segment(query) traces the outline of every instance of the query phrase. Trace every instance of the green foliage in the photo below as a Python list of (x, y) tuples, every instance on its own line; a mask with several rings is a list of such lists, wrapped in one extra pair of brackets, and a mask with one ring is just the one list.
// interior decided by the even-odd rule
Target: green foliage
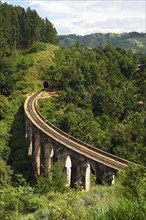
[(114, 47), (122, 48), (128, 51), (130, 50), (135, 53), (137, 52), (142, 54), (146, 54), (145, 48), (146, 44), (145, 40), (146, 34), (144, 33), (133, 32), (129, 33), (121, 33), (123, 34), (110, 33), (104, 34), (98, 33), (82, 36), (78, 36), (74, 34), (68, 35), (59, 35), (60, 45), (66, 47), (72, 46), (78, 43), (79, 44), (86, 48), (87, 47), (92, 48), (96, 48), (101, 45), (104, 47), (105, 47), (109, 44), (110, 44)]
[[(38, 102), (38, 107), (39, 111), (43, 114), (41, 115), (45, 115), (46, 118), (50, 119), (49, 121), (54, 124), (54, 125), (59, 126), (59, 125), (58, 121), (61, 116), (61, 113), (59, 113), (57, 106), (54, 105), (55, 100), (52, 96), (52, 98), (46, 99), (42, 99), (42, 100)], [(45, 105), (45, 109), (44, 107)]]
[(41, 208), (45, 205), (45, 201), (41, 198), (40, 198), (33, 193), (33, 189), (29, 186), (21, 187), (22, 186), (14, 188), (10, 186), (7, 186), (7, 187), (3, 189), (3, 191), (0, 195), (1, 206), (0, 211), (0, 218), (3, 219), (18, 219), (19, 213), (26, 213), (33, 212)]
[(143, 191), (146, 185), (146, 171), (145, 167), (133, 164), (132, 164), (128, 166), (125, 171), (120, 174), (119, 179), (119, 180), (121, 184), (124, 196), (131, 199), (136, 198), (140, 202), (144, 201), (145, 198), (146, 200), (146, 193)]
[(47, 194), (50, 190), (51, 192), (51, 179), (49, 177), (39, 176), (38, 178), (37, 176), (35, 187), (35, 192), (41, 194)]
[(7, 172), (7, 166), (2, 166), (3, 169), (1, 182), (4, 181), (3, 173), (8, 174), (10, 179), (12, 179), (12, 183), (16, 186), (21, 185), (25, 185), (26, 179), (31, 181), (31, 161), (27, 154), (26, 142), (25, 135), (25, 121), (24, 114), (23, 105), (25, 98), (25, 94), (31, 91), (39, 90), (41, 86), (38, 80), (41, 76), (42, 72), (46, 68), (46, 63), (52, 63), (55, 47), (43, 43), (38, 45), (38, 52), (34, 53), (27, 52), (27, 50), (17, 51), (15, 58), (10, 57), (8, 58), (1, 59), (0, 66), (1, 64), (1, 69), (0, 74), (3, 76), (1, 82), (0, 107), (0, 126), (1, 130), (0, 135), (0, 157), (4, 159), (4, 163), (9, 164), (12, 170), (14, 170), (14, 174), (15, 175), (11, 176), (12, 172)]
[(51, 191), (64, 193), (67, 189), (66, 184), (66, 177), (64, 172), (63, 171), (63, 165), (59, 163), (55, 163), (53, 166), (52, 170), (50, 172), (47, 176), (41, 176), (37, 177), (35, 189), (36, 192), (42, 194), (46, 194)]
[[(57, 32), (56, 30), (50, 21), (46, 19), (42, 19), (37, 13), (35, 10), (31, 10), (30, 7), (25, 10), (25, 9), (19, 6), (15, 6), (9, 5), (6, 3), (1, 3), (0, 6), (0, 10), (1, 30), (0, 28), (1, 36), (0, 58), (11, 55), (15, 57), (16, 55), (16, 49), (21, 48), (26, 48), (32, 46), (35, 42), (39, 43), (40, 41), (50, 43), (56, 45), (58, 42), (57, 36)], [(36, 47), (32, 47), (31, 51), (36, 52), (40, 47), (39, 45), (39, 48), (35, 46)]]
[(35, 53), (41, 51), (45, 51), (47, 49), (47, 45), (45, 43), (39, 42), (40, 43), (35, 43), (32, 45), (33, 46), (29, 48), (25, 51), (28, 53)]
[(11, 176), (13, 172), (12, 171), (10, 168), (11, 167), (7, 165), (4, 160), (0, 157), (0, 188), (1, 188), (5, 186), (10, 183), (11, 179)]
[(107, 218), (108, 219), (110, 220), (115, 219), (120, 220), (125, 219), (130, 220), (128, 219), (144, 220), (146, 216), (146, 193), (145, 189), (146, 185), (146, 170), (144, 167), (132, 164), (123, 172), (119, 175), (119, 180), (120, 185), (118, 185), (117, 189), (121, 194), (119, 202), (116, 207), (110, 207), (107, 213), (106, 212)]
[(16, 187), (23, 186), (27, 186), (27, 184), (26, 180), (23, 176), (22, 174), (14, 174), (12, 177), (12, 185)]
[(110, 220), (124, 220), (122, 219), (129, 220), (145, 220), (146, 214), (146, 208), (142, 207), (137, 201), (124, 199), (123, 200), (122, 199), (116, 208), (114, 208), (110, 209), (107, 214), (107, 219)]
[(1, 157), (2, 155), (4, 159), (7, 159), (9, 154), (9, 150), (7, 146), (8, 144), (9, 136), (9, 132), (8, 134), (9, 130), (8, 127), (5, 121), (3, 120), (1, 121), (0, 122), (0, 129), (1, 127), (0, 137), (1, 141), (0, 142), (0, 151)]
[(9, 104), (8, 100), (4, 95), (0, 95), (0, 120), (4, 119), (5, 118), (7, 113), (8, 113)]
[[(135, 169), (128, 168), (119, 178), (119, 183), (114, 187), (101, 186), (95, 187), (89, 192), (80, 192), (67, 189), (65, 176), (63, 172), (63, 168), (60, 164), (56, 164), (51, 171), (51, 175), (38, 177), (34, 189), (27, 184), (31, 181), (31, 162), (28, 156), (26, 147), (23, 105), (25, 98), (24, 94), (34, 91), (38, 91), (41, 87), (38, 80), (42, 79), (49, 80), (51, 89), (62, 90), (59, 96), (55, 98), (43, 100), (39, 101), (39, 109), (46, 118), (60, 128), (80, 139), (107, 151), (142, 164), (146, 164), (145, 155), (146, 134), (145, 101), (146, 92), (145, 87), (146, 80), (145, 69), (145, 57), (110, 46), (103, 49), (102, 46), (95, 49), (83, 48), (78, 44), (68, 49), (58, 49), (45, 42), (57, 44), (56, 30), (48, 19), (42, 19), (38, 16), (37, 12), (29, 8), (25, 10), (19, 6), (14, 7), (5, 3), (0, 5), (1, 12), (0, 17), (2, 24), (0, 28), (1, 33), (0, 68), (1, 86), (0, 103), (0, 124), (1, 128), (0, 157), (0, 219), (39, 219), (48, 219), (53, 220), (66, 218), (71, 220), (86, 219), (97, 220), (130, 219), (145, 220), (146, 210), (146, 193), (145, 189), (146, 183), (146, 175), (142, 168), (135, 167)], [(134, 34), (129, 37), (142, 37)], [(116, 36), (106, 35), (109, 39)], [(95, 176), (91, 180), (95, 183)], [(22, 47), (26, 49), (17, 51)], [(54, 50), (56, 58), (54, 62)]]
[[(3, 219), (22, 219), (24, 220), (33, 219), (37, 220), (42, 219), (48, 219), (52, 220), (66, 218), (66, 219), (75, 220), (83, 219), (88, 220), (88, 219), (95, 220), (107, 220), (132, 219), (141, 220), (145, 220), (146, 212), (146, 204), (145, 183), (146, 185), (145, 170), (141, 167), (138, 166), (134, 167), (128, 167), (124, 173), (120, 173), (119, 177), (115, 186), (110, 187), (108, 186), (98, 186), (94, 187), (88, 192), (84, 192), (69, 190), (63, 193), (56, 192), (50, 191), (45, 191), (45, 197), (41, 196), (42, 192), (36, 193), (36, 190), (28, 186), (10, 187), (7, 186), (0, 195), (0, 217)], [(55, 168), (57, 171), (58, 176), (58, 163)], [(44, 179), (41, 183), (40, 187), (43, 187)]]
[(127, 52), (119, 48), (114, 48), (110, 45), (104, 48), (100, 47), (95, 49), (83, 48), (76, 44), (75, 46), (67, 49), (61, 49), (56, 51), (55, 65), (53, 64), (49, 69), (44, 72), (44, 78), (51, 81), (50, 89), (61, 89), (60, 95), (50, 101), (46, 100), (41, 100), (39, 104), (41, 113), (51, 122), (55, 124), (58, 127), (81, 140), (114, 154), (137, 163), (146, 164), (145, 151), (145, 136), (146, 132), (145, 121), (145, 89), (140, 89), (145, 87), (146, 74), (145, 69), (145, 60), (144, 56)]
[[(52, 220), (65, 218), (68, 219), (73, 220), (86, 219), (84, 220), (93, 219), (104, 219), (104, 215), (106, 208), (104, 211), (103, 208), (108, 202), (108, 199), (111, 195), (111, 189), (109, 193), (107, 189), (107, 188), (100, 187), (100, 189), (94, 188), (94, 190), (89, 193), (85, 192), (84, 193), (78, 192), (71, 190), (64, 194), (56, 193), (52, 193), (50, 192), (47, 197), (48, 197), (49, 202), (48, 207), (39, 210), (32, 215), (30, 215), (23, 219), (29, 219), (30, 216), (33, 219), (48, 219)], [(103, 197), (104, 194), (104, 199)], [(102, 199), (102, 204), (101, 202)]]
[(1, 78), (0, 83), (0, 93), (4, 95), (9, 96), (13, 90), (13, 87), (15, 82), (14, 77), (14, 68), (13, 63), (9, 60), (5, 59), (1, 59), (3, 60), (0, 60), (0, 80)]

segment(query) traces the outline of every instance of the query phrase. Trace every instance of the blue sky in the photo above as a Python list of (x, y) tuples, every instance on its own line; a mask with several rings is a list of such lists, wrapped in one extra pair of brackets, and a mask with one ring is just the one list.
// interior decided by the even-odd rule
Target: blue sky
[(2, 2), (6, 2), (13, 5), (19, 5), (25, 8), (29, 7), (36, 10), (41, 17), (46, 17), (53, 23), (59, 34), (73, 34), (82, 35), (94, 33), (106, 33), (110, 32), (117, 33), (137, 31), (138, 32), (146, 32), (146, 0), (93, 0), (95, 1), (89, 0), (69, 0), (71, 1), (65, 0), (59, 0), (57, 1), (53, 0), (2, 0)]

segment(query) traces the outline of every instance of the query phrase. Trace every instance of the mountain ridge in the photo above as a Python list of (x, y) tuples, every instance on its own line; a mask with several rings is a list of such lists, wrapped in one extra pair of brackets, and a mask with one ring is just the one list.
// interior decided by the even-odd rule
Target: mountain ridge
[(125, 50), (134, 52), (135, 53), (146, 54), (146, 33), (132, 32), (126, 33), (126, 32), (118, 34), (119, 33), (110, 33), (112, 32), (104, 34), (102, 33), (96, 33), (82, 36), (74, 34), (64, 35), (59, 35), (60, 45), (61, 46), (66, 47), (74, 45), (77, 43), (81, 44), (83, 47), (94, 48), (95, 48), (101, 45), (102, 47), (106, 47), (109, 43), (110, 44), (114, 47), (120, 47)]

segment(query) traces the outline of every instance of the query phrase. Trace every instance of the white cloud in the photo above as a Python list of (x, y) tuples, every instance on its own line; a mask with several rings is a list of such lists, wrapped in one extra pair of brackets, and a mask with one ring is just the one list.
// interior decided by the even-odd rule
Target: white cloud
[[(143, 21), (141, 18), (140, 18), (135, 21), (135, 18), (128, 18), (130, 19), (124, 18), (126, 19), (110, 19), (103, 21), (98, 21), (94, 23), (90, 24), (84, 24), (80, 22), (78, 25), (78, 27), (79, 25), (81, 30), (86, 28), (86, 34), (101, 32), (104, 33), (113, 32), (117, 33), (126, 32), (130, 32), (135, 30), (139, 32), (143, 32), (143, 27), (142, 29), (141, 25)], [(125, 28), (125, 23), (126, 25), (126, 31)]]
[(67, 34), (74, 33), (82, 35), (89, 33), (102, 32), (129, 32), (131, 31), (146, 32), (145, 27), (145, 0), (101, 0), (103, 1), (98, 0), (90, 1), (91, 0), (86, 1), (80, 0), (65, 1), (59, 0), (61, 1), (45, 0), (47, 1), (41, 0), (9, 0), (9, 2), (17, 3), (23, 6), (25, 1), (25, 7), (27, 1), (27, 6), (31, 7), (31, 8), (36, 10), (40, 16), (44, 17), (48, 17), (49, 20), (53, 23), (57, 30), (59, 34)]

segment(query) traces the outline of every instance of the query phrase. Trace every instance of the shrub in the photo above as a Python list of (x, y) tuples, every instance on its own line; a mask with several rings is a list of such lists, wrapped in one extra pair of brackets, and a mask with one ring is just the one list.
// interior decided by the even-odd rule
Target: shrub
[(59, 192), (63, 193), (64, 192), (67, 190), (66, 183), (66, 176), (64, 172), (63, 171), (63, 165), (59, 163), (55, 163), (57, 164), (54, 164), (52, 169), (51, 171), (51, 175), (48, 174), (48, 176), (41, 176), (37, 177), (37, 182), (35, 188), (35, 192), (38, 193), (42, 194), (46, 194), (50, 191)]
[(143, 166), (139, 166), (134, 164), (130, 165), (119, 175), (119, 182), (121, 183), (123, 194), (128, 198), (133, 198), (139, 199), (141, 194), (140, 195), (140, 191), (144, 197), (145, 195), (145, 200), (146, 198), (145, 190), (146, 178), (146, 170)]

